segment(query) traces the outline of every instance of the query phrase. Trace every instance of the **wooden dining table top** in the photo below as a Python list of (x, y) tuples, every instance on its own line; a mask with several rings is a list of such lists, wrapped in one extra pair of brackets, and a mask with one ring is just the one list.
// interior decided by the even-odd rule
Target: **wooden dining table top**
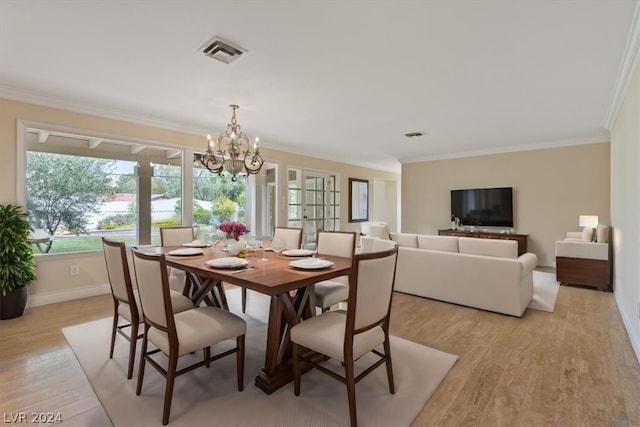
[(318, 258), (333, 262), (329, 267), (317, 269), (302, 269), (293, 267), (288, 263), (305, 257), (293, 257), (267, 250), (263, 253), (267, 261), (261, 261), (262, 255), (261, 251), (249, 252), (246, 258), (248, 262), (248, 267), (238, 269), (216, 268), (209, 266), (204, 262), (217, 258), (230, 257), (229, 253), (218, 247), (212, 246), (210, 247), (202, 248), (203, 255), (185, 256), (170, 255), (169, 252), (180, 247), (164, 247), (159, 250), (164, 254), (168, 266), (187, 271), (201, 277), (220, 280), (256, 291), (268, 295), (276, 295), (310, 285), (325, 280), (349, 274), (351, 267), (352, 260), (349, 258), (325, 255), (318, 255)]

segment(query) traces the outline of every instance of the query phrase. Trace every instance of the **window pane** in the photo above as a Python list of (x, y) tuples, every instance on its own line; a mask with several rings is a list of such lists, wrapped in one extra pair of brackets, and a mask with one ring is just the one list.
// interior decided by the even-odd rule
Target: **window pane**
[[(174, 149), (116, 141), (28, 128), (25, 140), (27, 167), (25, 176), (27, 209), (31, 223), (35, 231), (32, 235), (32, 242), (36, 251), (52, 253), (102, 249), (101, 237), (105, 236), (131, 244), (142, 243), (151, 243), (152, 218), (157, 231), (157, 220), (167, 217), (180, 224), (181, 204), (175, 205), (181, 199), (181, 152)], [(151, 195), (142, 204), (146, 206), (147, 218), (139, 217), (141, 207), (137, 205), (139, 193)], [(153, 237), (153, 243), (159, 243), (159, 238)]]

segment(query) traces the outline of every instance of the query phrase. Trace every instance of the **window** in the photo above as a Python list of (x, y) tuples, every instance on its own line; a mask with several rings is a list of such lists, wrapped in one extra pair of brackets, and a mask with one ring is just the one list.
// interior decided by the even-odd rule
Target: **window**
[(32, 241), (36, 250), (45, 253), (54, 253), (102, 249), (101, 237), (106, 236), (132, 243), (146, 244), (159, 242), (158, 228), (165, 225), (181, 225), (182, 171), (182, 150), (128, 142), (108, 140), (46, 130), (27, 128), (25, 142), (26, 171), (25, 175), (26, 205), (30, 221), (35, 230)]
[(248, 179), (240, 179), (233, 181), (230, 177), (213, 174), (198, 164), (194, 162), (193, 175), (193, 225), (198, 225), (200, 237), (206, 239), (217, 230), (217, 225), (226, 221), (237, 221), (247, 224), (246, 215), (246, 187), (248, 183)]

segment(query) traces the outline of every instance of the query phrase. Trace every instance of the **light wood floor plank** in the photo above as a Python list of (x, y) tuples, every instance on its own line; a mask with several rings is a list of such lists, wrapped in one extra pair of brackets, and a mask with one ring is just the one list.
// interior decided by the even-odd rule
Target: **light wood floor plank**
[[(640, 368), (611, 293), (561, 286), (554, 313), (528, 310), (521, 319), (398, 293), (394, 295), (391, 326), (391, 334), (460, 356), (457, 362), (414, 422), (414, 426), (640, 426)], [(63, 327), (112, 316), (112, 298), (107, 295), (28, 309), (21, 318), (0, 322), (0, 393), (3, 410), (7, 412), (32, 411), (55, 412), (64, 408), (69, 417), (62, 423), (68, 425), (107, 426), (110, 422), (60, 331)]]

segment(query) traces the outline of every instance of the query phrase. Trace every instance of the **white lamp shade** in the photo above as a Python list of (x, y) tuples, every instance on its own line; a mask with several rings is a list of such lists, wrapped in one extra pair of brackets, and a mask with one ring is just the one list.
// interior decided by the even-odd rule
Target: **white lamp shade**
[(598, 216), (596, 215), (580, 215), (579, 218), (579, 226), (584, 227), (593, 227), (593, 228), (597, 227), (598, 223)]

